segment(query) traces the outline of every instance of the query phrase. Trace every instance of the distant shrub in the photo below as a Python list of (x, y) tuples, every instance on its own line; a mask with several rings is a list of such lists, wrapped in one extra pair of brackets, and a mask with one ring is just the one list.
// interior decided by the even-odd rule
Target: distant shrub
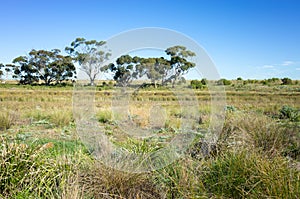
[(261, 82), (260, 83), (264, 85), (268, 85), (268, 84), (267, 80), (261, 80)]
[(292, 84), (292, 80), (290, 78), (284, 77), (286, 78), (281, 79), (282, 83), (282, 85), (291, 85)]
[(232, 82), (229, 80), (223, 78), (217, 81), (218, 86), (219, 85), (231, 85)]
[(239, 81), (244, 80), (240, 77), (238, 77), (237, 80)]
[(272, 83), (280, 82), (280, 79), (278, 78), (270, 78), (265, 81)]
[(208, 84), (208, 80), (205, 78), (204, 77), (201, 81), (201, 82), (203, 85), (207, 85)]
[(254, 84), (259, 82), (259, 80), (252, 79), (248, 79), (243, 82), (245, 82), (250, 84)]
[(201, 81), (199, 80), (192, 80), (190, 84), (191, 88), (196, 89), (201, 89), (205, 87), (206, 86), (202, 83), (202, 79)]

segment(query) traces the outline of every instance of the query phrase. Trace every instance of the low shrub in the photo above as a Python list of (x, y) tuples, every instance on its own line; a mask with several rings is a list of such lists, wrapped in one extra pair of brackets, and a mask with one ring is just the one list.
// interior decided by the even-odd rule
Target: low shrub
[(281, 81), (282, 81), (282, 85), (291, 85), (293, 83), (291, 79), (286, 77), (284, 78), (282, 78)]
[(282, 119), (289, 119), (291, 121), (300, 121), (300, 110), (298, 110), (295, 108), (285, 105), (279, 110), (279, 117)]
[(196, 89), (201, 89), (205, 88), (205, 84), (203, 84), (203, 82), (199, 80), (192, 80), (190, 83), (191, 88)]
[(221, 79), (217, 81), (217, 85), (231, 85), (232, 82), (229, 80), (222, 78), (224, 79)]

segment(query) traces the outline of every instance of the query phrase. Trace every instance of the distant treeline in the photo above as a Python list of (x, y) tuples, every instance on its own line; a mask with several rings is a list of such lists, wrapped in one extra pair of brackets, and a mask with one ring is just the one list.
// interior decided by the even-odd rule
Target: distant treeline
[[(66, 84), (66, 82), (75, 82), (77, 78), (75, 63), (79, 65), (79, 69), (85, 73), (89, 78), (89, 84), (94, 85), (96, 80), (100, 73), (107, 73), (111, 75), (116, 83), (114, 85), (125, 87), (133, 83), (134, 80), (145, 80), (143, 86), (152, 86), (154, 87), (171, 85), (173, 88), (175, 84), (187, 82), (183, 77), (192, 68), (197, 65), (189, 60), (197, 54), (180, 45), (170, 47), (165, 50), (166, 57), (155, 57), (145, 58), (136, 56), (132, 57), (129, 55), (123, 55), (117, 58), (115, 62), (104, 65), (109, 59), (111, 55), (111, 51), (105, 47), (106, 41), (87, 40), (83, 38), (76, 38), (70, 45), (65, 48), (66, 56), (62, 54), (61, 50), (57, 49), (47, 50), (38, 50), (32, 49), (27, 55), (19, 56), (13, 59), (11, 63), (5, 65), (0, 63), (0, 78), (4, 82), (12, 77), (20, 84), (26, 85), (43, 84), (48, 86)], [(244, 84), (254, 83), (271, 84), (279, 84), (288, 85), (293, 83), (297, 84), (297, 81), (293, 82), (290, 78), (274, 78), (263, 80), (243, 80), (239, 77), (236, 81), (242, 82)], [(205, 88), (208, 82), (205, 78), (201, 80), (192, 80), (190, 84), (191, 88), (200, 89)], [(231, 85), (233, 80), (221, 79), (214, 82), (218, 85)]]

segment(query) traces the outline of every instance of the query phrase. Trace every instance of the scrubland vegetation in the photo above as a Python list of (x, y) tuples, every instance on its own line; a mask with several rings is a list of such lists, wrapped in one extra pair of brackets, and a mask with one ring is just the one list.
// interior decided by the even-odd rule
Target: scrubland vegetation
[[(143, 173), (134, 173), (118, 171), (111, 168), (94, 159), (90, 151), (81, 141), (77, 135), (72, 110), (72, 103), (73, 87), (67, 85), (63, 87), (16, 85), (1, 85), (0, 92), (0, 137), (1, 141), (0, 152), (0, 198), (7, 198), (189, 198), (299, 198), (300, 192), (300, 91), (299, 84), (287, 85), (270, 81), (266, 83), (238, 79), (232, 81), (225, 86), (227, 102), (225, 123), (219, 139), (213, 151), (205, 157), (201, 154), (201, 139), (195, 141), (183, 157), (166, 167), (154, 171)], [(150, 106), (153, 101), (160, 102), (161, 106), (168, 107), (166, 114), (168, 119), (158, 131), (165, 137), (176, 131), (179, 125), (178, 118), (184, 117), (184, 112), (178, 111), (176, 101), (171, 92), (164, 88), (143, 87), (132, 99), (136, 105), (132, 111), (137, 115), (138, 125), (142, 126), (146, 123), (143, 110)], [(113, 136), (117, 128), (109, 108), (113, 83), (98, 83), (95, 96), (96, 117), (100, 125), (105, 126), (105, 133), (109, 136)], [(188, 82), (182, 85), (183, 90), (192, 86), (201, 105), (198, 111), (202, 114), (198, 126), (206, 128), (209, 122), (210, 106), (210, 94), (202, 80), (199, 87), (195, 87)], [(160, 148), (154, 142), (140, 141), (133, 138), (117, 141), (119, 146), (136, 153), (154, 151)]]

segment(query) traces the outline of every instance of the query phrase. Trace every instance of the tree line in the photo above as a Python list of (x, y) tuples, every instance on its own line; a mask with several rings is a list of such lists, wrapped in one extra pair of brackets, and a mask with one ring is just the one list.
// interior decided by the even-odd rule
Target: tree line
[(106, 43), (105, 41), (87, 40), (84, 38), (77, 38), (68, 46), (64, 48), (67, 55), (63, 55), (60, 49), (44, 50), (38, 50), (32, 49), (27, 55), (14, 58), (10, 64), (0, 64), (0, 77), (6, 74), (11, 74), (13, 78), (17, 79), (20, 84), (32, 84), (41, 82), (46, 85), (55, 84), (60, 84), (65, 81), (73, 81), (77, 79), (76, 68), (74, 64), (78, 64), (80, 70), (84, 72), (89, 78), (90, 85), (95, 85), (95, 81), (100, 73), (111, 73), (118, 86), (128, 86), (134, 80), (140, 78), (148, 79), (155, 87), (158, 85), (165, 85), (169, 83), (174, 86), (176, 82), (180, 81), (183, 77), (191, 68), (195, 67), (195, 63), (188, 60), (197, 55), (185, 47), (179, 45), (170, 47), (165, 50), (166, 55), (170, 56), (169, 60), (163, 57), (155, 57), (145, 58), (136, 56), (124, 55), (117, 58), (115, 62), (104, 65), (105, 62), (109, 60), (111, 53), (109, 50), (100, 50)]

